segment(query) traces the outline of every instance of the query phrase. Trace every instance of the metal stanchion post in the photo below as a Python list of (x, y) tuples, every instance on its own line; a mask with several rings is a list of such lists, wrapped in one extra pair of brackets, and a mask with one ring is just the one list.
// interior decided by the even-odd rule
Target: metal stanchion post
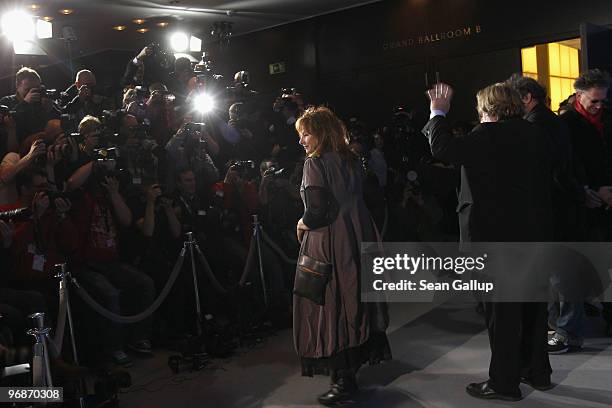
[(196, 324), (197, 330), (197, 335), (200, 336), (202, 335), (202, 314), (199, 293), (199, 289), (196, 271), (195, 265), (194, 250), (193, 252), (195, 241), (193, 236), (193, 232), (187, 232), (186, 235), (187, 238), (184, 244), (185, 247), (188, 247), (190, 253), (191, 263), (194, 285), (196, 306), (197, 320)]
[(56, 264), (55, 267), (57, 272), (55, 276), (60, 279), (60, 291), (63, 290), (66, 304), (66, 309), (68, 320), (68, 324), (72, 348), (73, 358), (75, 364), (79, 366), (79, 362), (76, 344), (74, 332), (74, 326), (72, 317), (68, 283), (71, 278), (71, 274), (68, 272), (66, 263)]
[(27, 334), (34, 336), (36, 340), (34, 347), (33, 364), (33, 386), (38, 387), (52, 387), (53, 385), (50, 367), (48, 344), (47, 343), (49, 334), (51, 330), (50, 328), (44, 327), (44, 313), (34, 313), (27, 317), (33, 320), (34, 326), (33, 328), (27, 331)]
[[(60, 294), (63, 290), (66, 306), (66, 312), (68, 319), (68, 324), (72, 349), (74, 364), (80, 366), (78, 356), (74, 328), (69, 293), (69, 282), (71, 281), (77, 285), (76, 279), (73, 278), (67, 268), (67, 263), (55, 264), (56, 273), (55, 277), (60, 278)], [(83, 396), (79, 396), (79, 407), (84, 408), (85, 406), (85, 400)], [(86, 385), (84, 381), (82, 381), (83, 393), (86, 393)], [(61, 344), (57, 346), (61, 348)]]
[(265, 307), (266, 311), (268, 308), (268, 297), (263, 266), (263, 261), (261, 249), (261, 225), (258, 219), (258, 215), (254, 214), (253, 217), (253, 235), (255, 243), (257, 249), (259, 268)]

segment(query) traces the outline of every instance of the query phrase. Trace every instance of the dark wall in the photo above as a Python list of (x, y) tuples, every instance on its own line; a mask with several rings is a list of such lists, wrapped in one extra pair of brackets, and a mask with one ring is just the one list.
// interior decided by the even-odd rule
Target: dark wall
[[(269, 91), (285, 86), (297, 86), (315, 102), (327, 102), (345, 116), (356, 115), (367, 118), (378, 118), (387, 114), (398, 104), (426, 109), (425, 90), (425, 73), (431, 85), (438, 71), (441, 80), (451, 83), (457, 90), (453, 113), (457, 118), (474, 118), (475, 92), (486, 85), (503, 79), (520, 70), (520, 47), (578, 37), (580, 23), (586, 21), (604, 25), (612, 23), (612, 3), (608, 0), (592, 0), (587, 3), (570, 0), (547, 1), (449, 0), (389, 0), (236, 38), (231, 47), (222, 57), (224, 68), (239, 67), (242, 61), (251, 72), (255, 87)], [(268, 63), (286, 61), (288, 72), (280, 75), (268, 75)]]

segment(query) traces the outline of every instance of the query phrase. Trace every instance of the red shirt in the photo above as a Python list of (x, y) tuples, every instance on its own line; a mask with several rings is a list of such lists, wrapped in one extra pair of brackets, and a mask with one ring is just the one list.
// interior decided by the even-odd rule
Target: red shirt
[(54, 279), (54, 265), (65, 262), (67, 258), (76, 251), (78, 244), (77, 230), (69, 216), (61, 220), (54, 211), (48, 210), (44, 216), (37, 222), (30, 220), (16, 223), (12, 245), (10, 249), (13, 262), (13, 272), (10, 280), (23, 281)]
[(118, 230), (109, 201), (104, 195), (99, 195), (95, 196), (89, 192), (85, 192), (81, 198), (74, 203), (74, 219), (78, 232), (80, 243), (78, 252), (75, 260), (76, 264), (90, 262), (109, 262), (118, 260), (118, 250), (117, 246)]

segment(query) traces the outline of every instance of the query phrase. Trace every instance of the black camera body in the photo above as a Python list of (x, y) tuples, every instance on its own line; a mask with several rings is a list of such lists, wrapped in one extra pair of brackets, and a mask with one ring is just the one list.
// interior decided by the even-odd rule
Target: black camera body
[(60, 117), (60, 125), (64, 133), (72, 133), (77, 131), (78, 127), (78, 119), (77, 115), (73, 114), (61, 114)]
[(273, 166), (273, 167), (268, 168), (264, 173), (264, 176), (280, 177), (284, 175), (285, 169), (286, 168), (281, 168), (279, 169)]
[(0, 120), (4, 121), (4, 117), (11, 116), (9, 117), (13, 117), (16, 113), (16, 111), (12, 111), (8, 106), (4, 105), (0, 105)]
[(206, 124), (202, 122), (191, 122), (184, 125), (184, 131), (190, 134), (192, 134), (198, 132), (204, 132), (206, 128)]
[(121, 139), (119, 131), (121, 120), (125, 113), (122, 109), (114, 111), (104, 110), (99, 118), (102, 126), (100, 130), (99, 141), (100, 150), (113, 148), (121, 145)]
[(237, 170), (243, 172), (247, 172), (251, 171), (255, 169), (255, 162), (252, 160), (237, 160), (233, 162), (231, 166), (233, 167)]
[(54, 100), (59, 99), (60, 95), (60, 93), (57, 89), (53, 89), (47, 88), (44, 84), (40, 84), (39, 91), (41, 98), (46, 98)]

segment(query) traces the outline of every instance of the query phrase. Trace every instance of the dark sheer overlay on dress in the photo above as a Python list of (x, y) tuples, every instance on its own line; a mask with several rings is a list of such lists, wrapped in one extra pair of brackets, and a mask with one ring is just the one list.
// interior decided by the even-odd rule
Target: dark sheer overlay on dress
[(327, 216), (329, 205), (329, 192), (327, 188), (315, 186), (308, 186), (304, 191), (307, 204), (306, 207), (305, 212), (302, 218), (304, 223), (308, 228), (313, 229), (321, 228), (330, 224)]

